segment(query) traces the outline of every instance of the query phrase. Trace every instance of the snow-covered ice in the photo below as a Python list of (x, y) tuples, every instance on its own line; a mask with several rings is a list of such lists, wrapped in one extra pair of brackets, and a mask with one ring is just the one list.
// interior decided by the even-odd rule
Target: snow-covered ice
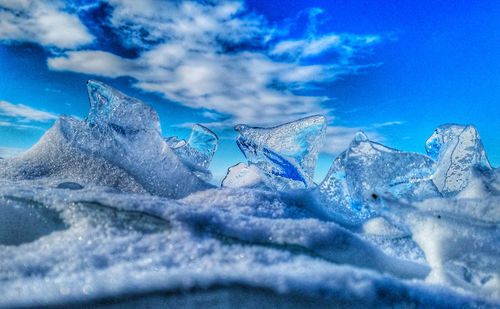
[(248, 165), (242, 162), (228, 168), (228, 171), (225, 177), (222, 181), (221, 186), (224, 187), (235, 188), (240, 187), (255, 188), (259, 188), (270, 189), (266, 184), (266, 177), (264, 173), (257, 166), (252, 164)]
[(317, 196), (325, 211), (334, 221), (350, 225), (358, 225), (376, 215), (376, 211), (370, 205), (377, 202), (378, 197), (385, 192), (389, 192), (396, 197), (417, 200), (438, 194), (430, 179), (435, 167), (435, 161), (431, 158), (422, 154), (405, 152), (389, 148), (378, 143), (370, 141), (366, 135), (361, 131), (357, 133), (346, 151), (339, 155), (332, 165), (327, 175), (319, 187)]
[(313, 116), (272, 128), (259, 128), (238, 124), (238, 144), (248, 160), (229, 168), (220, 188), (208, 184), (210, 161), (217, 148), (217, 136), (207, 128), (196, 124), (188, 141), (162, 136), (158, 116), (150, 106), (96, 81), (88, 81), (91, 114), (84, 121), (62, 115), (33, 148), (17, 157), (0, 161), (0, 307), (42, 307), (65, 306), (90, 307), (247, 307), (271, 308), (336, 307), (499, 308), (500, 301), (500, 171), (490, 166), (477, 131), (473, 126), (445, 125), (438, 128), (425, 144), (428, 155), (399, 151), (372, 141), (362, 132), (356, 134), (348, 149), (337, 157), (324, 180), (317, 186), (313, 181), (314, 168), (326, 128), (324, 116)]

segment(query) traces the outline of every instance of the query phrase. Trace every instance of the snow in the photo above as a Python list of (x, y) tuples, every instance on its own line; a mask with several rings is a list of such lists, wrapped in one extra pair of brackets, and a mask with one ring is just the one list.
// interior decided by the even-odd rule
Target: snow
[(99, 82), (88, 81), (91, 112), (85, 121), (62, 115), (33, 148), (17, 157), (0, 161), (0, 307), (104, 306), (271, 307), (389, 307), (498, 308), (500, 300), (500, 172), (489, 165), (477, 131), (473, 126), (445, 125), (439, 127), (426, 144), (428, 155), (404, 152), (373, 142), (362, 132), (356, 134), (349, 148), (336, 159), (324, 181), (318, 185), (311, 181), (325, 127), (325, 117), (314, 116), (271, 128), (258, 128), (238, 124), (238, 143), (249, 161), (230, 167), (220, 189), (207, 184), (209, 163), (217, 147), (218, 136), (202, 125), (195, 125), (189, 141), (161, 136), (158, 115), (150, 106)]

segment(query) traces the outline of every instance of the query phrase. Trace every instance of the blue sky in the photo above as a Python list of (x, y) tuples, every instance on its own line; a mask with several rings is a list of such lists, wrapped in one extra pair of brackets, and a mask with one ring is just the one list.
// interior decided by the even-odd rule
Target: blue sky
[(318, 166), (318, 178), (325, 174), (334, 157), (346, 147), (358, 129), (364, 130), (369, 137), (391, 147), (407, 151), (423, 152), (425, 141), (437, 126), (444, 123), (473, 124), (477, 126), (488, 156), (494, 166), (500, 165), (500, 34), (500, 2), (492, 1), (291, 1), (131, 1), (106, 0), (100, 1), (0, 1), (0, 156), (10, 156), (32, 146), (51, 125), (58, 115), (66, 114), (84, 118), (88, 112), (88, 102), (84, 81), (95, 78), (152, 105), (160, 115), (164, 135), (188, 138), (192, 123), (201, 122), (220, 135), (221, 144), (213, 162), (213, 173), (220, 178), (229, 166), (244, 160), (235, 143), (236, 133), (231, 129), (235, 123), (270, 126), (318, 113), (326, 114), (329, 124), (326, 144)]

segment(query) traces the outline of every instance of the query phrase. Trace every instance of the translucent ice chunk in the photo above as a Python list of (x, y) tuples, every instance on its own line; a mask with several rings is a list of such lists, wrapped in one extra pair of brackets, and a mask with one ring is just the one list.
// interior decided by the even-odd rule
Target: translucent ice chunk
[(187, 166), (201, 177), (207, 180), (211, 179), (211, 174), (208, 170), (208, 168), (218, 145), (218, 139), (215, 133), (203, 126), (196, 123), (193, 127), (190, 137), (188, 141), (182, 140), (178, 141), (176, 137), (164, 139), (174, 152), (182, 161)]
[(168, 137), (164, 138), (168, 146), (172, 148), (182, 147), (182, 146), (186, 145), (187, 142), (184, 139), (178, 140), (179, 139), (175, 136), (171, 137)]
[(139, 130), (158, 132), (161, 136), (161, 127), (158, 115), (152, 107), (137, 99), (126, 95), (98, 81), (90, 80), (87, 83), (88, 93), (90, 104), (90, 112), (86, 120), (92, 126), (97, 126), (104, 129), (109, 128), (122, 135), (135, 134)]
[(248, 165), (240, 162), (234, 166), (230, 167), (225, 177), (222, 182), (222, 187), (228, 187), (232, 188), (243, 187), (262, 188), (266, 188), (266, 184), (265, 177), (259, 168), (255, 165)]
[(348, 149), (337, 157), (319, 188), (317, 195), (327, 214), (334, 219), (349, 225), (359, 225), (374, 215), (374, 210), (370, 207), (371, 203), (375, 202), (382, 193), (389, 192), (398, 198), (420, 199), (438, 194), (430, 180), (435, 164), (434, 160), (427, 156), (415, 153), (404, 152), (389, 148), (378, 143), (371, 142), (365, 134), (360, 131), (355, 136)]
[(432, 135), (428, 139), (425, 146), (428, 155), (432, 157), (438, 161), (437, 167), (433, 177), (433, 182), (441, 193), (445, 196), (452, 196), (457, 194), (467, 186), (472, 176), (474, 168), (489, 170), (491, 166), (488, 160), (480, 138), (476, 128), (470, 124), (466, 126), (453, 124), (446, 124), (438, 127)]
[(270, 128), (266, 128), (252, 127), (242, 124), (235, 126), (235, 130), (240, 134), (237, 139), (237, 143), (240, 149), (246, 157), (249, 163), (256, 165), (264, 172), (272, 186), (279, 190), (310, 188), (313, 184), (314, 171), (317, 159), (323, 141), (326, 129), (326, 118), (318, 115), (305, 118), (278, 126)]

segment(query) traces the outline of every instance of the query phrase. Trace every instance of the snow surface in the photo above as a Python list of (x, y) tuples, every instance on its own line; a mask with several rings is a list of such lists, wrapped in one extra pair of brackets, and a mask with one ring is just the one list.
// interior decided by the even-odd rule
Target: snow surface
[[(411, 257), (388, 255), (371, 243), (332, 222), (318, 220), (303, 206), (285, 202), (275, 193), (252, 189), (212, 189), (197, 193), (177, 201), (159, 197), (115, 192), (106, 187), (88, 187), (78, 190), (57, 188), (57, 183), (35, 183), (31, 182), (1, 182), (1, 205), (28, 209), (37, 204), (57, 213), (65, 226), (33, 241), (15, 245), (3, 243), (0, 247), (0, 305), (4, 307), (73, 304), (119, 295), (147, 293), (153, 291), (189, 291), (217, 287), (246, 286), (270, 291), (268, 298), (289, 295), (342, 303), (375, 306), (416, 304), (421, 306), (466, 307), (493, 307), (500, 304), (493, 298), (444, 285), (430, 285), (424, 281), (431, 268), (422, 261), (412, 261)], [(46, 228), (44, 220), (23, 227), (31, 234), (38, 234)], [(10, 234), (3, 229), (1, 239)]]
[(321, 116), (314, 116), (272, 128), (257, 128), (240, 125), (238, 143), (250, 161), (230, 167), (221, 187), (215, 188), (207, 183), (211, 158), (217, 147), (217, 137), (207, 128), (196, 124), (189, 142), (161, 136), (158, 116), (150, 106), (96, 81), (88, 81), (91, 114), (83, 121), (63, 115), (32, 149), (17, 157), (0, 161), (0, 307), (41, 307), (66, 306), (118, 308), (127, 307), (237, 307), (260, 308), (346, 307), (499, 308), (500, 301), (500, 172), (489, 165), (477, 131), (473, 126), (446, 125), (439, 127), (426, 144), (428, 155), (402, 152), (371, 141), (362, 131), (356, 135), (348, 149), (336, 159), (324, 181), (319, 186), (310, 181), (326, 120)]

